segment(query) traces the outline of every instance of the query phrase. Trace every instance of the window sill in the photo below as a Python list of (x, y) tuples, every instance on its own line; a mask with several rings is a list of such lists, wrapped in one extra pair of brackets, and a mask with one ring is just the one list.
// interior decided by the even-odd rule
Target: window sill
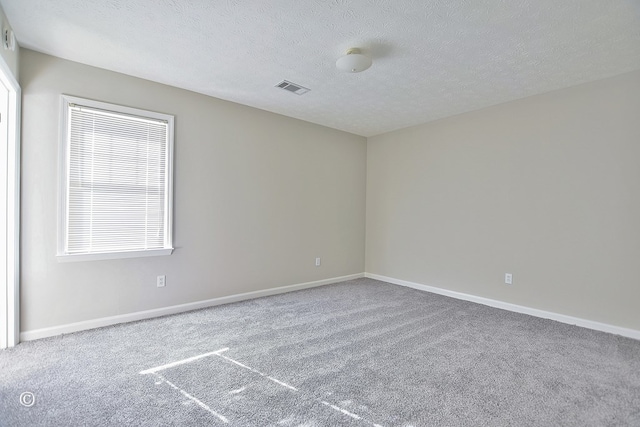
[(134, 258), (154, 256), (164, 256), (169, 255), (173, 252), (174, 248), (168, 248), (164, 249), (143, 250), (133, 251), (111, 252), (79, 254), (61, 254), (57, 255), (58, 262), (72, 262), (85, 261), (104, 260), (113, 259)]

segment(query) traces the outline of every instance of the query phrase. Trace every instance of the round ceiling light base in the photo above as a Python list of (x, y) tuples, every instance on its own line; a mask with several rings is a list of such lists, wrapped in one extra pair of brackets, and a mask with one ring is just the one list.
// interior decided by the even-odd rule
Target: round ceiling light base
[(336, 67), (340, 70), (345, 72), (354, 73), (358, 73), (363, 71), (369, 68), (372, 64), (372, 59), (368, 56), (361, 53), (360, 49), (356, 48), (352, 48), (347, 51), (345, 55), (339, 58), (336, 62)]

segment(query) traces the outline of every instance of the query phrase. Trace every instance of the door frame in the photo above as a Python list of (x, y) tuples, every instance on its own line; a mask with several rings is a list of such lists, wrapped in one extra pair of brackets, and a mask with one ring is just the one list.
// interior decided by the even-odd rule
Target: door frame
[(4, 335), (6, 339), (1, 341), (6, 343), (7, 347), (12, 347), (19, 343), (20, 319), (19, 289), (20, 285), (19, 265), (20, 207), (20, 152), (21, 102), (21, 89), (18, 82), (2, 57), (0, 57), (0, 80), (8, 90), (9, 99), (7, 117), (2, 119), (7, 121), (7, 162), (6, 166), (7, 180), (6, 205), (7, 209), (6, 224), (0, 224), (0, 226), (6, 226), (6, 254), (6, 266), (6, 276), (0, 285), (0, 290), (6, 294), (6, 326), (0, 333)]

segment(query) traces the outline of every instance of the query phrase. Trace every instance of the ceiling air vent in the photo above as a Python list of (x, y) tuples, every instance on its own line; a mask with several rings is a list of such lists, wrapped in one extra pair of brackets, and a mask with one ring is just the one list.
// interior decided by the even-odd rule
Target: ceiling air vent
[(276, 85), (275, 87), (276, 87), (289, 91), (298, 95), (302, 95), (310, 91), (310, 89), (304, 87), (286, 80), (283, 80), (283, 81)]

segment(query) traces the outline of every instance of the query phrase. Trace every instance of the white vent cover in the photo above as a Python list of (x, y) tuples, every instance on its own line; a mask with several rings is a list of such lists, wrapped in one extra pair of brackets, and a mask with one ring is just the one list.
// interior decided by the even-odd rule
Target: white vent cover
[(286, 80), (283, 80), (283, 81), (276, 85), (275, 87), (276, 87), (289, 91), (298, 95), (302, 95), (310, 91), (311, 90), (300, 85), (290, 82)]

